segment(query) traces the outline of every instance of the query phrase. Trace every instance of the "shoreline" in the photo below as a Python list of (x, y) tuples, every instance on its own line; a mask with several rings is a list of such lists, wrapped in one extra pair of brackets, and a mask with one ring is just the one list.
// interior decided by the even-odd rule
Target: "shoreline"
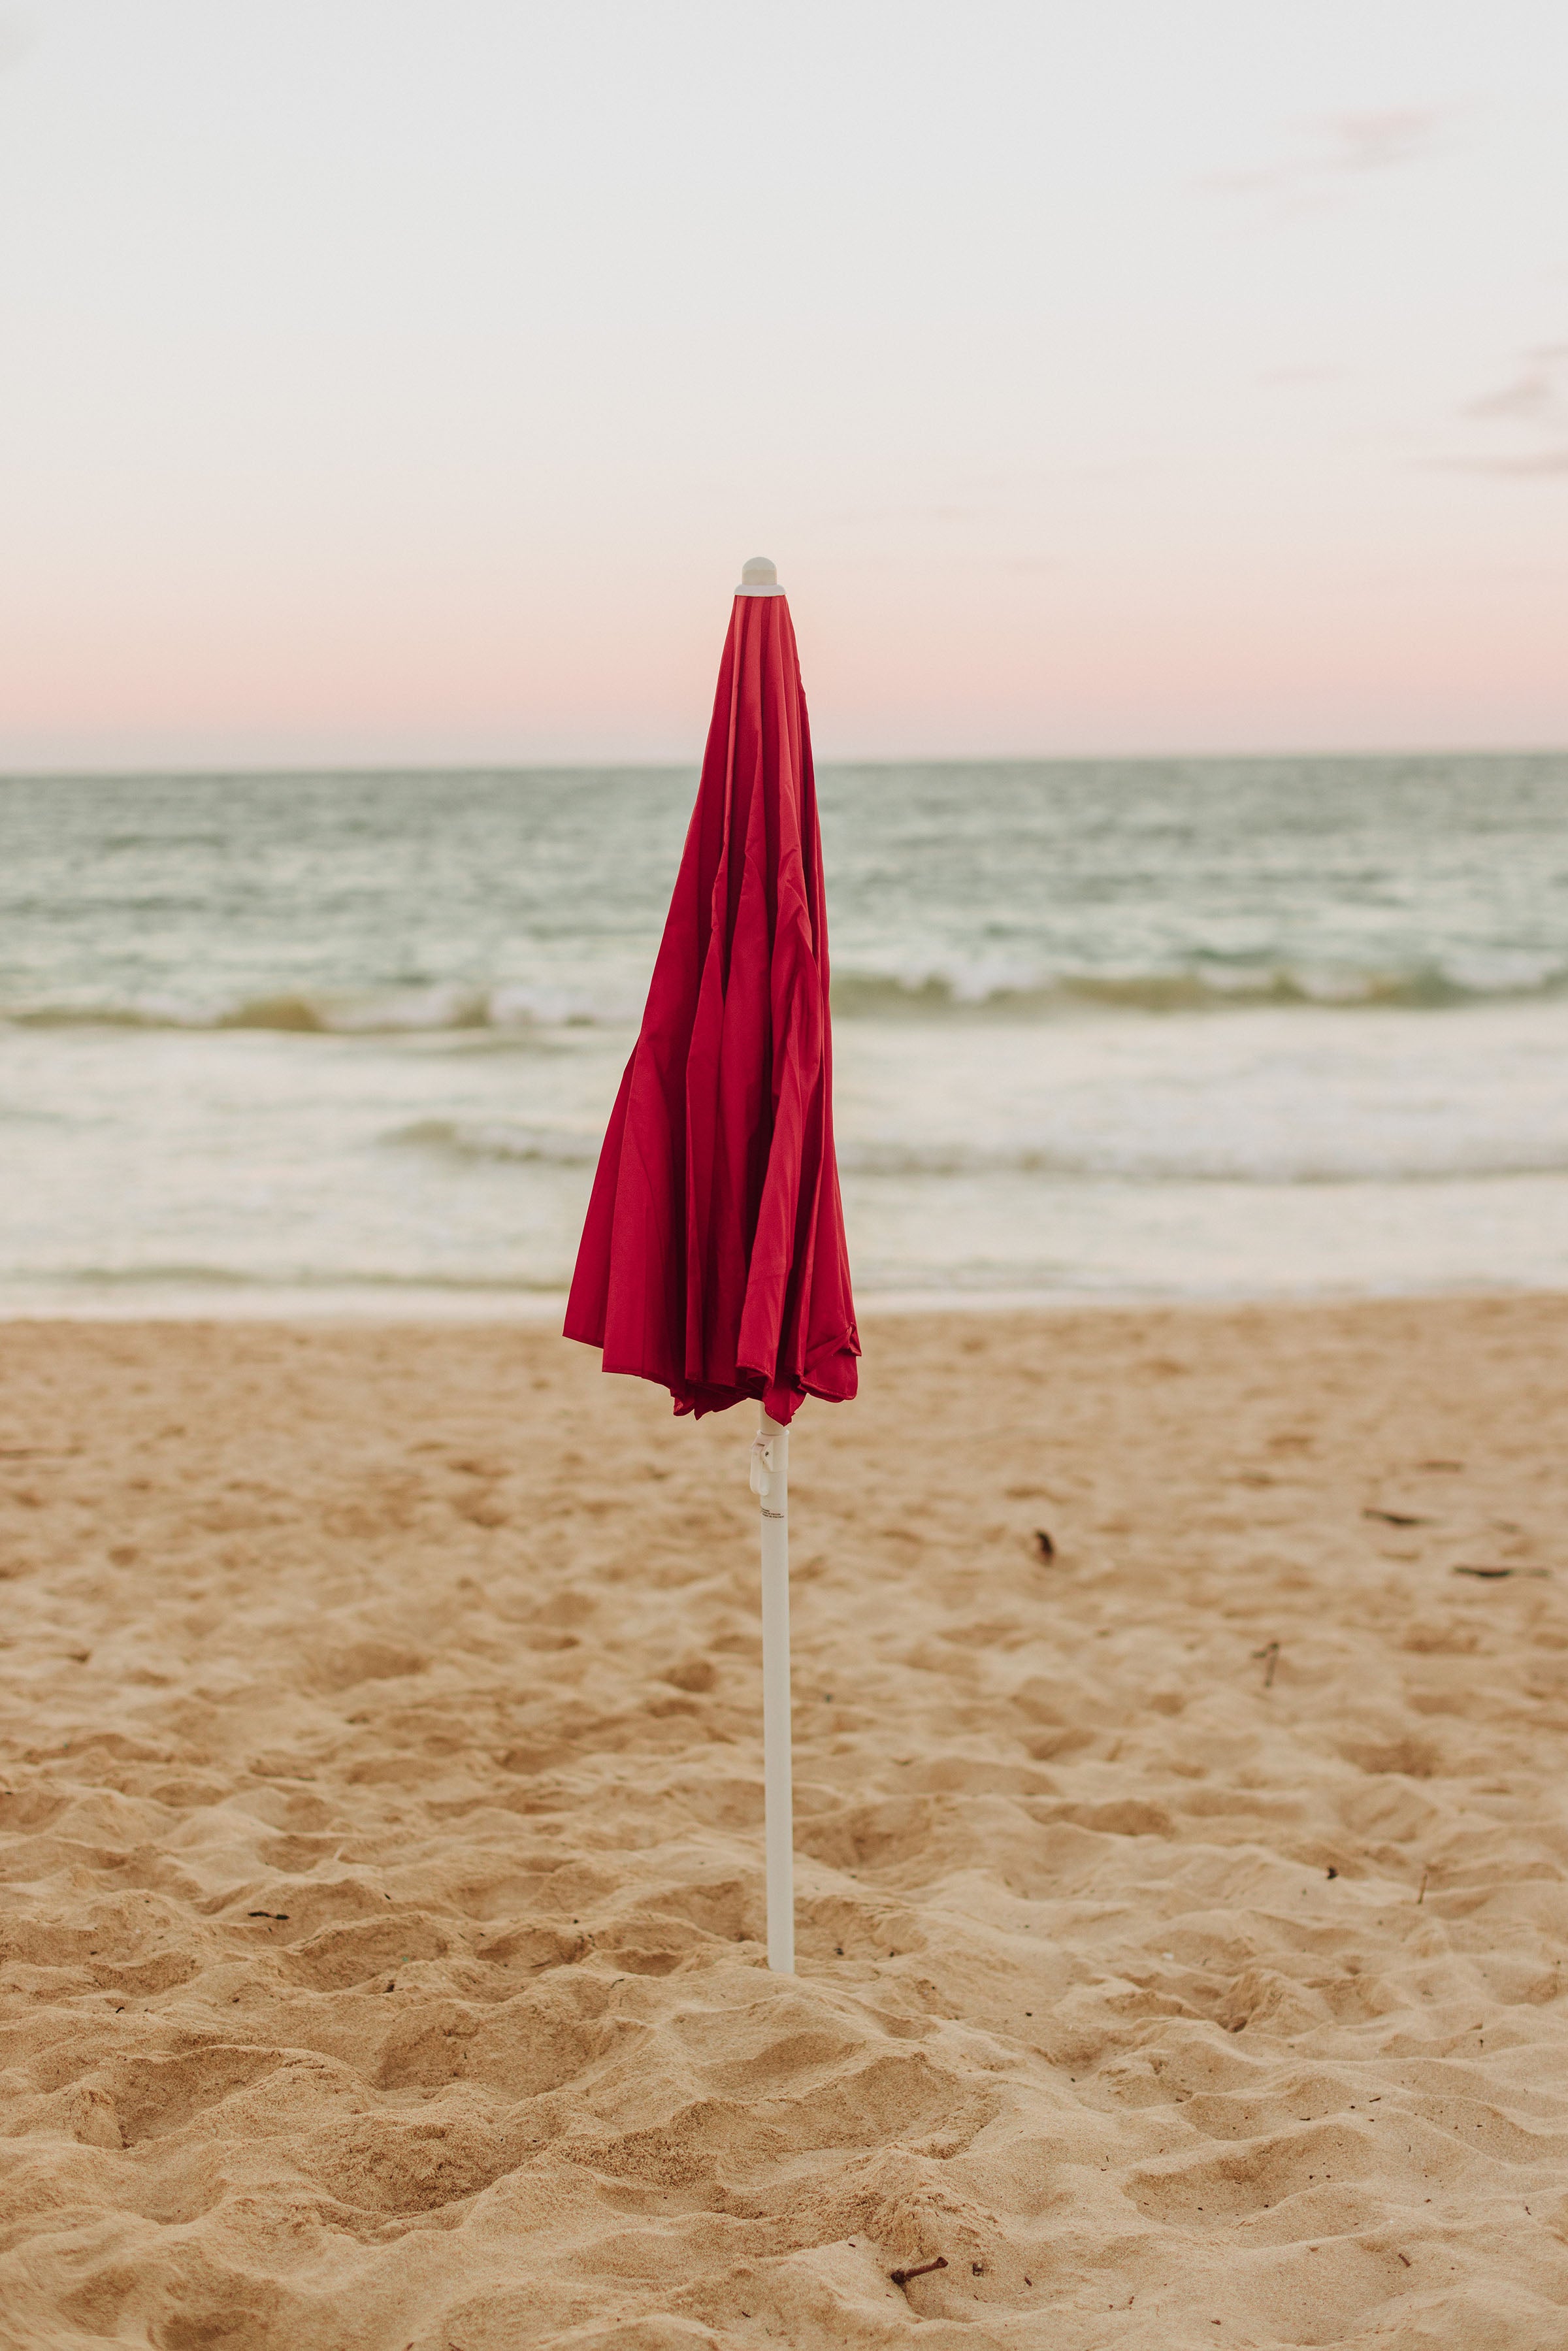
[[(298, 1325), (310, 1329), (486, 1328), (543, 1329), (564, 1321), (568, 1290), (469, 1290), (413, 1284), (327, 1287), (222, 1285), (72, 1289), (63, 1285), (38, 1296), (0, 1287), (0, 1330), (55, 1323), (172, 1326), (191, 1324)], [(1125, 1290), (903, 1289), (856, 1293), (858, 1321), (956, 1316), (1055, 1316), (1078, 1313), (1217, 1313), (1250, 1309), (1333, 1309), (1364, 1304), (1568, 1299), (1568, 1284), (1476, 1282), (1440, 1286), (1181, 1292)]]

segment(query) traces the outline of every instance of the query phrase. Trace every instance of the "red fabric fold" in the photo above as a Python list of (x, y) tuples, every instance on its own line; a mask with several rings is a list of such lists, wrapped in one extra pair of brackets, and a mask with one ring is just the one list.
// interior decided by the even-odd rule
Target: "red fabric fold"
[(602, 1369), (646, 1377), (668, 1387), (677, 1414), (722, 1410), (749, 1396), (787, 1424), (806, 1395), (839, 1401), (855, 1395), (859, 1350), (832, 1136), (829, 965), (819, 830), (807, 714), (787, 600), (777, 596), (736, 598), (697, 797), (640, 1029), (601, 1149), (569, 1301), (565, 1335), (602, 1349)]

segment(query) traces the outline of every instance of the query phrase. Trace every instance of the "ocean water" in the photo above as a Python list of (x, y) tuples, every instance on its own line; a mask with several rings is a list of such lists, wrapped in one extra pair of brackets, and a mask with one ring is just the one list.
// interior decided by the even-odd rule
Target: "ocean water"
[[(824, 768), (820, 780), (832, 946), (840, 1163), (857, 1289), (870, 1298), (1233, 1297), (1568, 1283), (1568, 756), (867, 766)], [(0, 1311), (547, 1311), (568, 1280), (600, 1135), (639, 1014), (695, 783), (691, 770), (0, 778)]]

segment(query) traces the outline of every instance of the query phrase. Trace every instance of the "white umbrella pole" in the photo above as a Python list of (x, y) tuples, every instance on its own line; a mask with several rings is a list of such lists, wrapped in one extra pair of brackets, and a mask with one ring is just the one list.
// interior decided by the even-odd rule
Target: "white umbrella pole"
[(794, 1973), (794, 1931), (788, 1524), (788, 1430), (763, 1412), (752, 1455), (751, 1483), (760, 1500), (760, 1531), (765, 1794), (765, 1841), (768, 1966), (775, 1971)]

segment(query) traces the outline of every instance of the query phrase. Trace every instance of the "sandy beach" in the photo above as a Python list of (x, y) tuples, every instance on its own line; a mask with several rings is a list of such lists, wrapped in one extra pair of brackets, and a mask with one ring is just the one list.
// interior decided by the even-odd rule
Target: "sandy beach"
[(663, 1400), (539, 1329), (13, 1323), (0, 1351), (0, 1515), (5, 1628), (1, 2340), (27, 2351), (119, 2341), (177, 2351), (521, 2351), (521, 2346), (1328, 2346), (1531, 2351), (1568, 2344), (1568, 1300), (1522, 1298), (870, 1320), (860, 1403), (801, 1414), (792, 1464), (800, 1974), (763, 1967), (758, 1640), (746, 1416), (676, 1425)]

